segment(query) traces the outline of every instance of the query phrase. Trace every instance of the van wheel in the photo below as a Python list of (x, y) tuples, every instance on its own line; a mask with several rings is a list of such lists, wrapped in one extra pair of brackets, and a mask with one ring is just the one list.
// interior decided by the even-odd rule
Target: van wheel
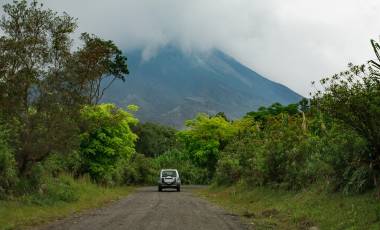
[(162, 192), (162, 189), (160, 185), (158, 188), (159, 193), (160, 192)]
[(177, 192), (180, 192), (180, 186), (177, 186)]

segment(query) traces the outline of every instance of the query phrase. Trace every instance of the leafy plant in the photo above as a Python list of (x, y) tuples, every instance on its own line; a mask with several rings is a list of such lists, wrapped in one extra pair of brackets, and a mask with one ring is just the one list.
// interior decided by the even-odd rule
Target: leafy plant
[(321, 83), (323, 90), (318, 92), (314, 95), (313, 102), (318, 109), (332, 118), (350, 128), (363, 138), (365, 139), (368, 145), (368, 151), (359, 154), (354, 158), (356, 162), (368, 168), (372, 177), (374, 186), (378, 186), (379, 182), (380, 164), (380, 120), (378, 119), (380, 115), (380, 80), (378, 76), (365, 65), (360, 66), (349, 64), (349, 69), (331, 77), (322, 79)]
[(166, 126), (149, 122), (141, 124), (137, 124), (133, 129), (134, 133), (139, 137), (136, 143), (136, 151), (145, 155), (149, 157), (157, 157), (165, 152), (175, 148), (178, 144), (176, 138), (177, 140), (176, 133), (178, 131), (173, 128)]
[(17, 184), (18, 180), (16, 166), (16, 161), (15, 161), (13, 152), (10, 148), (8, 144), (8, 136), (7, 132), (4, 127), (0, 124), (0, 199), (5, 198), (6, 198), (7, 195), (11, 195), (12, 192), (15, 188), (16, 183)]
[(80, 154), (82, 162), (82, 173), (89, 173), (92, 178), (99, 183), (106, 184), (115, 183), (114, 178), (117, 172), (120, 172), (119, 167), (124, 167), (124, 165), (131, 157), (135, 153), (134, 144), (137, 138), (137, 136), (130, 130), (130, 125), (135, 125), (138, 121), (133, 115), (119, 108), (112, 104), (103, 104), (95, 106), (87, 106), (82, 109), (81, 116), (82, 120), (81, 135)]
[(233, 137), (236, 132), (236, 130), (232, 124), (221, 116), (210, 117), (205, 114), (199, 114), (195, 119), (186, 121), (186, 125), (188, 129), (179, 132), (178, 135), (179, 139), (184, 146), (185, 151), (189, 154), (191, 161), (195, 163), (198, 167), (204, 167), (208, 169), (210, 179), (215, 171), (216, 164), (219, 158), (219, 153), (227, 144), (229, 140)]

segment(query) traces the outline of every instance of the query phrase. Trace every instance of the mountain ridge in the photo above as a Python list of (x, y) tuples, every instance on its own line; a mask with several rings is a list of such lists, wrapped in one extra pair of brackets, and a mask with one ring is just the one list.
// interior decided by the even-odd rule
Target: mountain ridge
[(303, 97), (287, 87), (266, 78), (240, 63), (232, 57), (218, 50), (212, 50), (208, 52), (193, 52), (187, 53), (173, 46), (167, 46), (158, 50), (157, 54), (146, 60), (142, 58), (142, 50), (133, 50), (127, 53), (129, 67), (131, 74), (127, 78), (125, 83), (114, 84), (106, 91), (103, 101), (114, 103), (124, 108), (129, 104), (137, 104), (142, 108), (135, 115), (143, 122), (149, 121), (161, 123), (179, 128), (183, 126), (185, 120), (193, 118), (199, 112), (214, 114), (218, 112), (225, 112), (227, 116), (233, 119), (239, 117), (252, 110), (278, 102), (285, 104), (297, 102)]

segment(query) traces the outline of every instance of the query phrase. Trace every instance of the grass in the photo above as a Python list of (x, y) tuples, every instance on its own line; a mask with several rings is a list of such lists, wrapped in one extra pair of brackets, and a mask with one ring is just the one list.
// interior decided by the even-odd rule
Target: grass
[(74, 185), (77, 199), (67, 202), (63, 201), (47, 202), (34, 202), (35, 198), (35, 195), (30, 195), (18, 198), (8, 201), (0, 201), (0, 230), (11, 229), (24, 229), (28, 227), (35, 226), (50, 221), (89, 209), (99, 207), (105, 204), (119, 199), (128, 195), (132, 191), (132, 187), (119, 187), (107, 188), (96, 185), (85, 179), (74, 181), (73, 187)]
[(309, 229), (315, 226), (319, 229), (356, 229), (361, 230), (380, 229), (380, 201), (375, 197), (374, 193), (369, 193), (361, 195), (350, 196), (337, 193), (333, 194), (318, 191), (318, 189), (313, 189), (306, 191), (296, 192), (292, 192), (267, 188), (254, 188), (250, 189), (234, 186), (232, 187), (213, 187), (199, 191), (199, 195), (221, 206), (234, 213), (244, 216), (247, 221), (257, 230), (264, 229)]

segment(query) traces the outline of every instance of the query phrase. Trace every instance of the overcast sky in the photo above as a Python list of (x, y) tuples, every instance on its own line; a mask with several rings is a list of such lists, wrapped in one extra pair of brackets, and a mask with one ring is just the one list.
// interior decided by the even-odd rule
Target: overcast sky
[[(124, 49), (139, 47), (146, 49), (147, 53), (151, 53), (159, 47), (168, 43), (175, 43), (179, 45), (185, 50), (206, 50), (212, 48), (217, 48), (229, 54), (244, 64), (268, 78), (286, 85), (301, 94), (307, 95), (310, 90), (310, 82), (332, 74), (344, 69), (348, 62), (363, 63), (374, 57), (369, 42), (370, 37), (379, 40), (380, 30), (380, 0), (242, 0), (57, 0), (44, 0), (45, 4), (49, 7), (60, 12), (65, 11), (74, 17), (78, 18), (79, 26), (79, 32), (89, 32), (114, 41)], [(10, 1), (0, 0), (1, 3)]]

